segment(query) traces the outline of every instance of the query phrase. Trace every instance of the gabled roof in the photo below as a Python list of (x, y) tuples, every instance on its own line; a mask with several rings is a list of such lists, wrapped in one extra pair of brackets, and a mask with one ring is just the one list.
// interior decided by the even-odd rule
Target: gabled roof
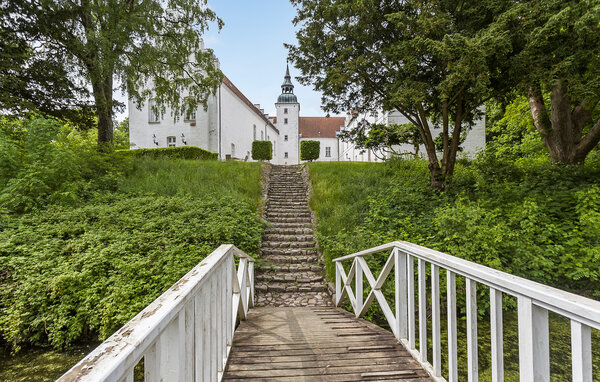
[(227, 86), (242, 102), (246, 103), (248, 107), (252, 110), (258, 115), (270, 126), (279, 134), (279, 130), (273, 125), (272, 121), (251, 102), (228, 78), (227, 76), (223, 76), (223, 84)]
[(345, 117), (299, 117), (299, 132), (302, 136), (302, 138), (336, 138), (336, 132), (342, 129), (345, 123)]

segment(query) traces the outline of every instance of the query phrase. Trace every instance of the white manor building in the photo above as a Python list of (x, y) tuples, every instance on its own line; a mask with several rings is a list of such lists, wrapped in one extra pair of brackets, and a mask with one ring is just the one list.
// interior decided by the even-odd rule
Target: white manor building
[[(376, 117), (349, 113), (346, 117), (300, 117), (300, 105), (295, 94), (288, 67), (287, 66), (281, 93), (276, 100), (276, 116), (269, 116), (258, 104), (254, 104), (225, 76), (215, 95), (208, 99), (206, 110), (200, 105), (184, 117), (176, 120), (169, 110), (163, 115), (158, 115), (152, 111), (152, 99), (148, 100), (139, 110), (131, 99), (129, 105), (130, 144), (132, 149), (177, 146), (195, 146), (218, 154), (219, 159), (251, 160), (252, 141), (257, 140), (267, 140), (273, 143), (273, 158), (271, 162), (275, 164), (300, 164), (299, 146), (302, 140), (320, 140), (320, 151), (319, 161), (381, 161), (385, 154), (358, 149), (351, 143), (347, 143), (338, 138), (338, 134), (341, 130), (350, 129), (363, 121), (382, 123), (407, 123), (398, 112), (378, 113)], [(485, 146), (485, 121), (480, 121), (469, 133), (463, 145), (465, 153), (470, 156)], [(400, 151), (413, 149), (409, 144), (404, 147), (399, 147)], [(436, 136), (439, 133), (435, 130), (431, 132)]]
[(130, 99), (129, 106), (130, 139), (131, 149), (175, 146), (196, 146), (209, 151), (217, 153), (220, 159), (251, 160), (252, 141), (257, 140), (267, 140), (273, 143), (273, 159), (270, 163), (279, 164), (296, 164), (300, 163), (299, 152), (300, 140), (317, 140), (321, 142), (320, 161), (338, 161), (339, 143), (335, 133), (343, 128), (345, 121), (344, 117), (300, 117), (300, 105), (295, 94), (288, 67), (281, 87), (282, 91), (275, 104), (276, 116), (269, 116), (258, 104), (254, 104), (225, 76), (215, 95), (210, 98), (206, 110), (201, 106), (184, 117), (176, 121), (168, 109), (164, 116), (159, 116), (152, 112), (152, 99), (145, 103), (140, 110)]

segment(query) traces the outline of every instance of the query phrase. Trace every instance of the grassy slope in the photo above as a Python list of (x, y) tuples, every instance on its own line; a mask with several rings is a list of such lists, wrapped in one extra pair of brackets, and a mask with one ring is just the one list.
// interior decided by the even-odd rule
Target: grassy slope
[[(118, 191), (97, 196), (76, 208), (51, 206), (39, 212), (6, 219), (0, 223), (0, 269), (10, 269), (10, 279), (4, 279), (0, 289), (1, 296), (0, 333), (4, 339), (24, 346), (50, 344), (60, 347), (94, 339), (99, 331), (101, 340), (133, 316), (221, 243), (232, 242), (252, 254), (257, 254), (263, 226), (256, 211), (261, 198), (260, 165), (256, 163), (136, 159), (132, 172), (122, 181)], [(53, 380), (69, 368), (82, 354), (76, 347), (67, 353), (49, 349), (25, 351), (16, 357), (10, 357), (6, 350), (0, 360), (0, 381)]]
[[(324, 254), (329, 280), (335, 280), (331, 259), (394, 240), (408, 240), (491, 266), (516, 273), (563, 288), (582, 287), (585, 294), (598, 283), (594, 278), (570, 280), (566, 272), (586, 267), (593, 269), (594, 256), (589, 263), (569, 262), (570, 257), (583, 259), (587, 253), (595, 253), (600, 247), (597, 237), (597, 226), (586, 234), (590, 222), (599, 216), (597, 183), (599, 179), (597, 164), (572, 174), (533, 163), (522, 166), (502, 167), (482, 166), (483, 170), (472, 164), (460, 165), (456, 172), (454, 188), (440, 196), (429, 189), (426, 162), (403, 161), (394, 163), (310, 163), (309, 168), (313, 191), (310, 204), (318, 219), (317, 235)], [(551, 351), (553, 378), (557, 380), (569, 380), (570, 367), (569, 322), (551, 314)], [(517, 328), (514, 299), (506, 298), (505, 337), (506, 380), (518, 380)], [(490, 379), (489, 326), (485, 311), (490, 297), (485, 288), (479, 288), (480, 366), (482, 380)], [(463, 376), (466, 369), (466, 341), (460, 333), (466, 333), (464, 317), (459, 320), (459, 366)], [(594, 331), (594, 360), (600, 373), (600, 332)], [(385, 321), (376, 306), (368, 311), (366, 317), (385, 326)], [(373, 256), (368, 261), (376, 275), (387, 256)], [(520, 267), (519, 257), (527, 255), (532, 268)], [(389, 297), (394, 286), (387, 282), (383, 289)], [(563, 258), (550, 259), (552, 253), (571, 254)], [(458, 291), (464, 293), (464, 280), (458, 280)], [(464, 315), (464, 302), (459, 296), (459, 309)], [(554, 284), (555, 280), (568, 280), (570, 284)], [(444, 348), (447, 338), (443, 327), (442, 342)], [(586, 212), (578, 211), (581, 204), (586, 204)], [(578, 245), (566, 246), (568, 238)], [(393, 310), (393, 298), (387, 299)], [(510, 241), (511, 246), (504, 245), (503, 240)], [(441, 288), (445, 285), (442, 271)], [(446, 312), (442, 308), (442, 321)]]

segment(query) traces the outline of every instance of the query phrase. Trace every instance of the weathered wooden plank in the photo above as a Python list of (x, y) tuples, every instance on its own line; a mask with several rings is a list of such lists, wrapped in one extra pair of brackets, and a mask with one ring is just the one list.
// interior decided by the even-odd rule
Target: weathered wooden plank
[(393, 380), (430, 381), (426, 373), (419, 364), (397, 340), (391, 332), (354, 316), (340, 309), (286, 308), (261, 307), (250, 310), (246, 321), (242, 322), (236, 332), (223, 381), (248, 380), (360, 381), (360, 380)]

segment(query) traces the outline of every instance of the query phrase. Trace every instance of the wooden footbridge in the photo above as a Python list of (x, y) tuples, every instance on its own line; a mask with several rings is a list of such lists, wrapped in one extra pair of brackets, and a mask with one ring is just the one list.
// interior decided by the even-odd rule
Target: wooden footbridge
[[(592, 352), (591, 329), (600, 329), (600, 302), (549, 287), (436, 251), (405, 242), (393, 242), (381, 246), (336, 259), (336, 306), (348, 298), (355, 314), (333, 307), (254, 307), (254, 260), (232, 245), (222, 245), (156, 300), (65, 374), (58, 381), (214, 381), (227, 380), (296, 381), (435, 380), (439, 381), (478, 380), (477, 285), (489, 290), (490, 304), (492, 381), (504, 380), (502, 306), (502, 295), (515, 296), (518, 302), (518, 340), (520, 381), (550, 381), (548, 311), (554, 312), (569, 319), (571, 323), (572, 381), (592, 382)], [(457, 364), (457, 276), (465, 280), (466, 316), (467, 370), (459, 376)], [(359, 319), (376, 300), (391, 329), (385, 330)], [(447, 336), (447, 345), (442, 350), (441, 327), (440, 279), (444, 280)], [(370, 270), (366, 258), (383, 254), (386, 261), (377, 278)], [(394, 282), (392, 308), (381, 290), (388, 276)], [(442, 375), (442, 351), (446, 352), (446, 366)]]

